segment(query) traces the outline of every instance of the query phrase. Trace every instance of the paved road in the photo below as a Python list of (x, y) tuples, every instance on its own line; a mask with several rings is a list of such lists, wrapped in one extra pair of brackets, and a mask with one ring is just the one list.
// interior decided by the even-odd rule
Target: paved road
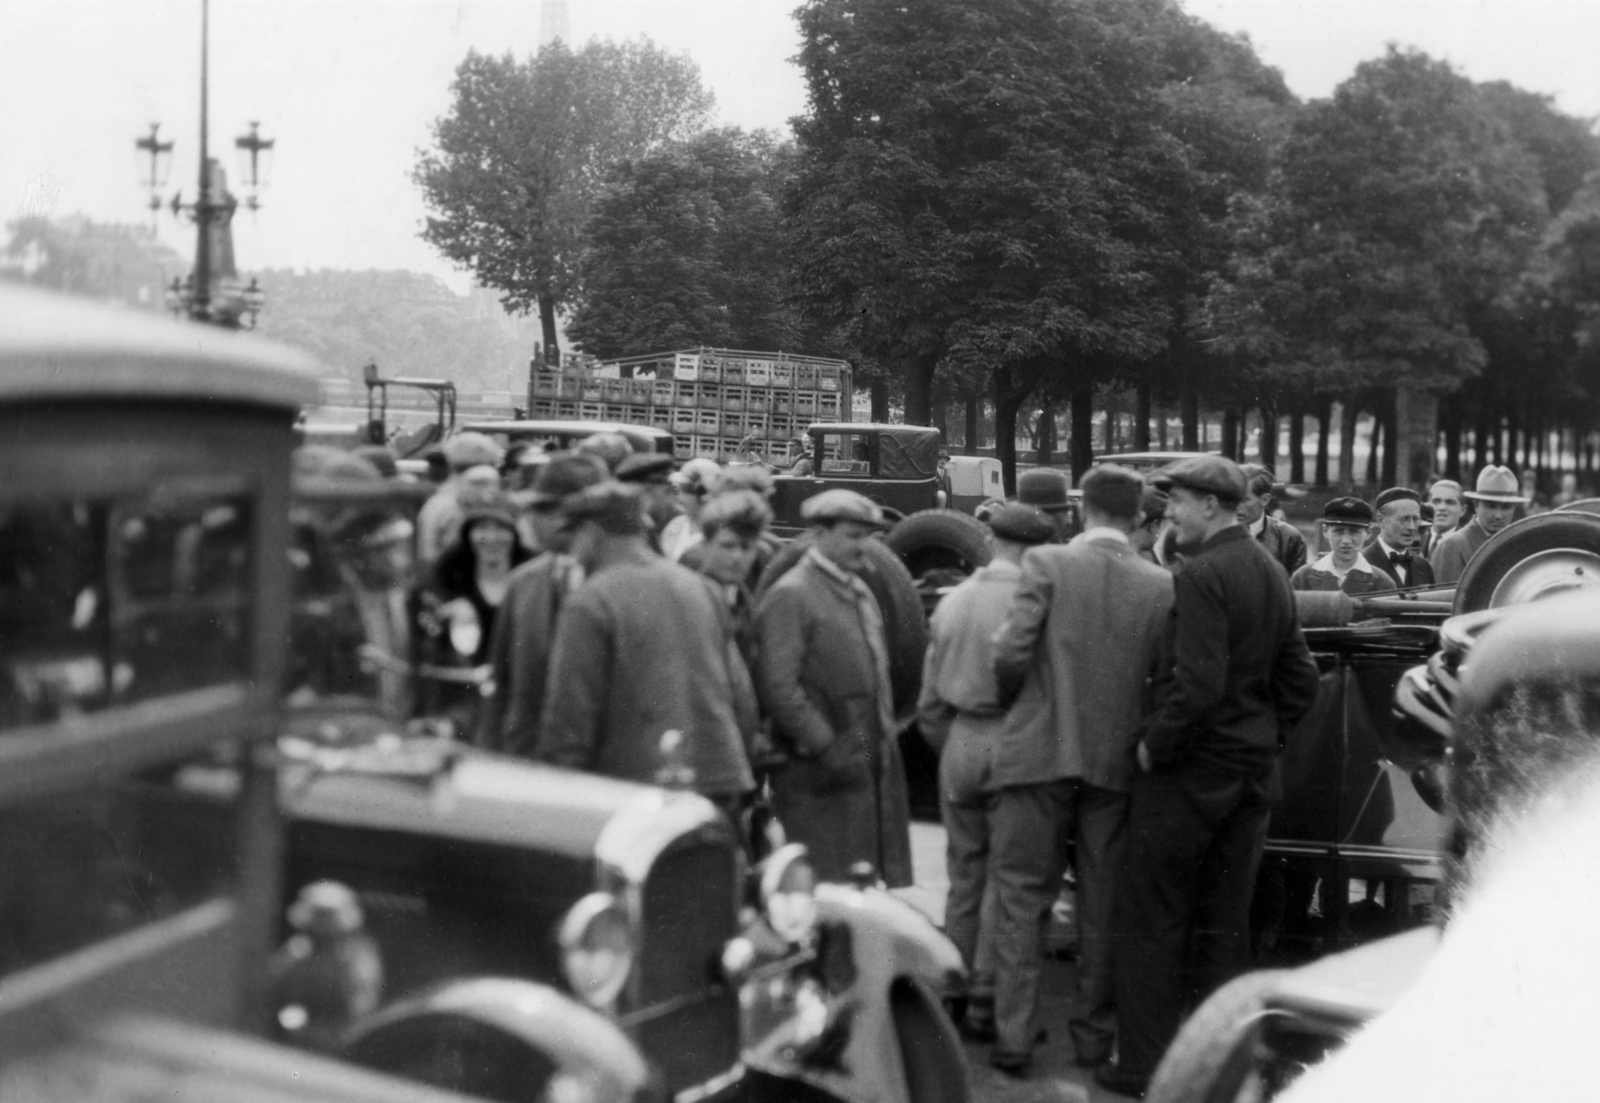
[[(988, 1046), (969, 1044), (965, 1047), (971, 1073), (975, 1103), (1124, 1103), (1128, 1099), (1094, 1085), (1089, 1071), (1076, 1067), (1066, 1029), (1066, 994), (1074, 972), (1071, 961), (1049, 960), (1046, 965), (1042, 989), (1045, 1001), (1043, 1019), (1050, 1038), (1035, 1051), (1034, 1065), (1028, 1077), (1019, 1080), (997, 1072), (988, 1066)], [(929, 916), (937, 924), (941, 924), (947, 883), (944, 860), (944, 831), (938, 824), (912, 823), (912, 839), (915, 885), (895, 893)]]

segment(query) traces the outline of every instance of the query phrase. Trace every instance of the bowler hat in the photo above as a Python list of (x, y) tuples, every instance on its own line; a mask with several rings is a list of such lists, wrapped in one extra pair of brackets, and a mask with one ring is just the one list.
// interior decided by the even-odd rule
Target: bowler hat
[(1020, 472), (1017, 477), (1017, 503), (1047, 510), (1065, 509), (1070, 507), (1069, 495), (1070, 481), (1064, 472), (1053, 468), (1039, 467)]
[(991, 513), (986, 522), (996, 537), (1027, 545), (1042, 544), (1054, 538), (1057, 532), (1056, 525), (1037, 507), (1015, 503), (1002, 506)]
[(1209, 454), (1178, 460), (1157, 472), (1149, 481), (1160, 489), (1167, 490), (1176, 485), (1198, 493), (1215, 495), (1222, 502), (1237, 504), (1245, 498), (1247, 493), (1247, 481), (1244, 472), (1235, 462), (1221, 455)]
[(611, 535), (634, 535), (646, 532), (649, 526), (645, 511), (644, 498), (639, 486), (609, 480), (594, 485), (568, 497), (561, 503), (561, 514), (569, 527), (584, 522), (592, 522)]
[(886, 527), (881, 507), (863, 495), (847, 489), (836, 489), (823, 492), (805, 500), (800, 506), (802, 519), (812, 524), (829, 524), (848, 521), (878, 527)]
[(616, 467), (615, 476), (621, 482), (645, 484), (666, 482), (675, 465), (672, 457), (658, 452), (642, 452), (629, 455)]
[(1384, 507), (1393, 502), (1403, 500), (1409, 500), (1421, 503), (1421, 495), (1411, 488), (1401, 487), (1392, 487), (1381, 492), (1373, 503), (1375, 511), (1381, 511)]
[(1374, 522), (1374, 512), (1372, 506), (1360, 498), (1352, 497), (1334, 498), (1325, 505), (1322, 520), (1331, 524), (1339, 524), (1369, 526)]
[(1517, 478), (1507, 466), (1488, 465), (1481, 470), (1478, 476), (1475, 491), (1464, 491), (1464, 497), (1482, 501), (1516, 504), (1527, 504), (1531, 499), (1522, 494)]

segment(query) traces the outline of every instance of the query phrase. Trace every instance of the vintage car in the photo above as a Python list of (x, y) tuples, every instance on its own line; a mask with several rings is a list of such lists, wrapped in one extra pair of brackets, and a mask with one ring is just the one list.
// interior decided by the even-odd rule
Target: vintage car
[[(751, 871), (721, 814), (694, 794), (600, 779), (474, 752), (360, 698), (302, 693), (282, 707), (290, 621), (290, 455), (295, 409), (315, 396), (309, 364), (250, 337), (8, 289), (0, 293), (0, 452), (14, 475), (0, 495), (0, 656), (0, 818), (0, 1098), (30, 1098), (40, 1084), (74, 1084), (70, 1098), (114, 1098), (135, 1080), (164, 1098), (425, 1099), (458, 1098), (415, 1082), (501, 1099), (594, 1101), (817, 1095), (865, 1103), (968, 1098), (962, 1051), (939, 1001), (962, 982), (959, 955), (930, 924), (861, 875), (857, 884), (816, 886), (799, 847), (783, 848)], [(384, 977), (376, 1007), (342, 1025), (332, 1061), (215, 1030), (301, 1041), (318, 1008), (268, 967), (296, 944), (283, 905), (309, 887), (331, 884), (359, 903), (359, 928)]]

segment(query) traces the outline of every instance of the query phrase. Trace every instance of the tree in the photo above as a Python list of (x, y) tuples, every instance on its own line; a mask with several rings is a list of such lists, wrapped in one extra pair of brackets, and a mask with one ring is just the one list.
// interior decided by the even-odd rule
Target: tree
[(736, 128), (713, 131), (615, 165), (597, 202), (586, 232), (582, 286), (567, 333), (585, 352), (604, 358), (696, 345), (805, 351), (798, 313), (788, 304), (789, 267), (776, 197), (793, 151), (764, 133), (746, 134)]
[(575, 294), (583, 229), (604, 176), (612, 164), (695, 134), (708, 118), (713, 98), (701, 86), (697, 67), (685, 56), (668, 54), (644, 39), (621, 44), (593, 41), (575, 53), (557, 40), (525, 62), (470, 53), (457, 69), (451, 111), (434, 125), (435, 150), (421, 152), (414, 175), (431, 210), (422, 236), (453, 261), (471, 270), (481, 284), (499, 291), (508, 309), (539, 312), (545, 349), (557, 349), (556, 314)]

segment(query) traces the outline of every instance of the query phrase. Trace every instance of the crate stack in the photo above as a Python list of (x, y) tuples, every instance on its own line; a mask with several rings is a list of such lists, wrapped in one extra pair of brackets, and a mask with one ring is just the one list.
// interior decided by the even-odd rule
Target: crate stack
[(702, 348), (600, 362), (592, 368), (551, 370), (536, 367), (530, 385), (530, 417), (593, 420), (654, 426), (672, 432), (678, 459), (701, 456), (721, 461), (731, 458), (745, 440), (761, 458), (780, 464), (788, 458), (788, 442), (814, 421), (848, 421), (851, 416), (851, 372), (845, 361), (783, 353)]

